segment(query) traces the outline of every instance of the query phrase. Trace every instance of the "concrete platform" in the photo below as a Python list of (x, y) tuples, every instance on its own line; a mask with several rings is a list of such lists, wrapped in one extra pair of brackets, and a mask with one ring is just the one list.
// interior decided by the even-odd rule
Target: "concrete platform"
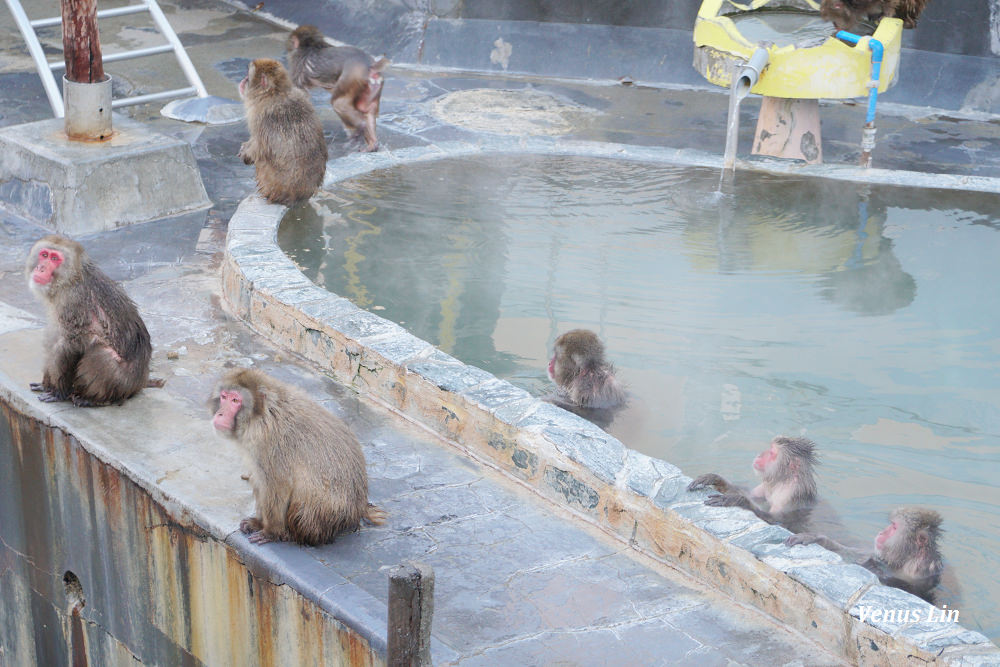
[[(81, 238), (100, 264), (137, 299), (154, 339), (154, 373), (168, 379), (165, 389), (147, 391), (124, 406), (93, 411), (38, 403), (25, 387), (39, 372), (41, 309), (23, 286), (22, 255), (45, 230), (8, 213), (0, 217), (0, 396), (44, 430), (46, 446), (18, 448), (0, 436), (0, 482), (8, 501), (0, 504), (0, 600), (16, 601), (0, 607), (0, 660), (21, 664), (60, 662), (68, 646), (55, 643), (69, 624), (61, 578), (66, 568), (79, 575), (89, 600), (83, 616), (94, 664), (130, 664), (134, 656), (162, 664), (311, 664), (348, 648), (355, 664), (378, 664), (383, 657), (386, 571), (401, 560), (418, 557), (436, 567), (438, 601), (432, 650), (436, 664), (844, 664), (842, 660), (772, 618), (637, 552), (630, 545), (439, 438), (258, 336), (224, 309), (219, 278), (227, 226), (239, 202), (254, 190), (253, 171), (234, 157), (247, 132), (244, 125), (206, 127), (165, 120), (155, 106), (127, 112), (147, 127), (190, 145), (212, 203), (210, 210)], [(687, 62), (661, 62), (675, 42), (686, 61), (689, 36), (673, 30), (665, 43), (657, 30), (615, 28), (614, 52), (559, 61), (561, 75), (589, 76), (598, 59), (607, 80), (553, 80), (539, 69), (510, 77), (491, 58), (498, 22), (431, 20), (425, 31), (433, 40), (421, 63), (482, 72), (426, 71), (416, 68), (421, 22), (404, 13), (394, 16), (404, 41), (360, 11), (347, 17), (372, 29), (329, 34), (386, 50), (400, 66), (387, 79), (379, 128), (383, 156), (414, 146), (430, 152), (446, 141), (483, 142), (484, 132), (434, 114), (432, 103), (448, 93), (481, 89), (539, 91), (586, 110), (555, 140), (624, 143), (664, 151), (723, 151), (726, 96), (701, 84)], [(233, 447), (209, 439), (202, 401), (218, 375), (234, 365), (254, 365), (308, 389), (324, 406), (346, 419), (364, 444), (372, 481), (371, 499), (390, 510), (390, 521), (317, 549), (248, 544), (235, 527), (253, 504)], [(1000, 174), (1000, 122), (970, 114), (887, 104), (881, 114), (876, 166), (922, 173), (924, 188), (946, 173), (951, 186), (994, 190)], [(230, 98), (251, 57), (281, 57), (286, 31), (213, 0), (162, 3), (212, 93)], [(0, 10), (1, 125), (44, 119), (50, 112), (29, 60)], [(851, 178), (864, 109), (836, 102), (823, 107), (826, 173)], [(180, 84), (174, 62), (116, 63), (114, 74), (137, 93)], [(528, 38), (536, 33), (573, 35), (567, 28), (505, 22), (502, 37), (517, 47), (510, 64), (542, 63), (553, 58)], [(264, 8), (281, 17), (292, 4), (308, 19), (334, 26), (335, 4), (276, 0)], [(313, 96), (335, 161), (346, 154), (343, 132), (324, 95)], [(146, 46), (142, 30), (122, 18), (101, 29), (105, 46)], [(763, 557), (814, 574), (825, 555), (804, 563), (774, 549)], [(12, 492), (14, 474), (65, 493)], [(647, 71), (658, 86), (611, 85), (618, 76)], [(635, 54), (646, 70), (621, 71), (614, 59)], [(753, 104), (748, 102), (741, 147), (749, 152)], [(993, 656), (965, 654), (966, 664), (994, 665)], [(610, 31), (592, 30), (597, 45)]]
[(188, 143), (153, 131), (128, 117), (113, 113), (113, 137), (103, 142), (71, 141), (65, 135), (63, 119), (52, 119), (0, 128), (0, 203), (14, 213), (61, 233), (75, 235), (107, 230), (205, 208), (211, 205)]

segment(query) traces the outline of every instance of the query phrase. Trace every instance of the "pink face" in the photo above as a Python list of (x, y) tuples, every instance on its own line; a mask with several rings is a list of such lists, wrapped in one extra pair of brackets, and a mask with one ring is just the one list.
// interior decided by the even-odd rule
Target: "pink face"
[(220, 394), (219, 408), (213, 418), (213, 425), (217, 430), (222, 431), (232, 432), (235, 425), (235, 418), (242, 406), (242, 395), (237, 391), (230, 391), (222, 390)]
[(898, 528), (897, 524), (894, 520), (890, 525), (883, 529), (875, 538), (875, 544), (876, 552), (881, 553), (887, 541), (894, 535)]
[(548, 364), (548, 375), (550, 379), (555, 380), (555, 364), (556, 358), (554, 354)]
[(32, 273), (32, 280), (39, 285), (46, 285), (50, 283), (53, 277), (55, 270), (64, 262), (64, 256), (59, 251), (47, 248), (42, 248), (39, 252), (38, 257), (38, 261)]
[(770, 448), (761, 453), (754, 459), (753, 468), (761, 473), (776, 460), (778, 456), (777, 446), (772, 443)]

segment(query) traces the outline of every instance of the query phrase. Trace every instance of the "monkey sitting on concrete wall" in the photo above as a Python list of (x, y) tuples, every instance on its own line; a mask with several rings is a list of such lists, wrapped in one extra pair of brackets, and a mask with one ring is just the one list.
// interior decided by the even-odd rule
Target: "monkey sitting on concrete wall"
[(940, 514), (932, 510), (913, 507), (905, 507), (894, 510), (890, 515), (890, 524), (878, 533), (874, 541), (874, 554), (845, 546), (823, 535), (800, 533), (787, 538), (786, 544), (790, 546), (798, 544), (819, 544), (843, 556), (857, 559), (860, 564), (877, 575), (883, 584), (901, 589), (921, 597), (929, 602), (934, 603), (934, 591), (941, 581), (944, 565), (937, 543), (940, 533), (942, 520)]
[(221, 381), (213, 397), (213, 425), (217, 433), (234, 440), (239, 444), (250, 467), (250, 479), (256, 503), (256, 514), (242, 521), (240, 527), (253, 543), (260, 544), (272, 541), (292, 541), (309, 546), (331, 542), (339, 533), (356, 530), (362, 520), (378, 525), (384, 522), (384, 512), (367, 502), (368, 479), (361, 445), (346, 424), (319, 405), (301, 390), (253, 369), (239, 369), (228, 373)]
[(280, 63), (271, 59), (259, 58), (249, 64), (247, 76), (239, 83), (239, 91), (245, 105), (250, 139), (242, 144), (238, 156), (247, 164), (253, 164), (259, 191), (270, 202), (287, 206), (293, 206), (311, 197), (322, 185), (328, 153), (322, 126), (305, 92), (293, 86), (287, 72)]
[(693, 480), (688, 487), (689, 492), (712, 485), (720, 494), (710, 496), (704, 503), (715, 506), (735, 506), (750, 510), (760, 518), (772, 524), (780, 524), (794, 533), (808, 528), (812, 513), (817, 503), (818, 495), (813, 468), (816, 463), (815, 443), (802, 437), (793, 438), (780, 436), (773, 440), (769, 448), (757, 456), (753, 462), (753, 470), (761, 477), (761, 483), (749, 493), (731, 484), (717, 474), (704, 474)]
[(287, 43), (288, 61), (292, 79), (296, 85), (302, 88), (320, 87), (330, 91), (331, 103), (352, 140), (364, 140), (361, 151), (377, 151), (376, 120), (378, 115), (383, 83), (383, 71), (391, 63), (383, 57), (377, 61), (361, 49), (350, 46), (335, 46), (328, 44), (317, 26), (303, 25), (292, 31)]
[(121, 402), (148, 386), (162, 386), (162, 380), (149, 380), (149, 366), (152, 350), (149, 333), (133, 302), (121, 286), (112, 280), (88, 257), (82, 245), (66, 237), (51, 234), (35, 243), (27, 257), (25, 267), (30, 289), (46, 306), (48, 311), (48, 327), (45, 340), (45, 359), (42, 382), (30, 384), (33, 391), (41, 392), (39, 399), (45, 402), (70, 400), (77, 406), (102, 406)]

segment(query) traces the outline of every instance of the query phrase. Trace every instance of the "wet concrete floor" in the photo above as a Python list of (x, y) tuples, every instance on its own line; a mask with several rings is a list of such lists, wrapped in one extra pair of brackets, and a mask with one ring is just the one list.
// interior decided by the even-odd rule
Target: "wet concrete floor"
[[(232, 365), (254, 365), (303, 386), (353, 427), (366, 447), (373, 501), (389, 510), (391, 521), (312, 550), (278, 544), (261, 547), (291, 566), (330, 568), (380, 600), (386, 599), (386, 569), (413, 557), (434, 565), (437, 574), (435, 635), (448, 649), (437, 659), (460, 664), (837, 664), (838, 660), (755, 612), (728, 601), (678, 573), (649, 562), (433, 438), (286, 355), (227, 315), (220, 306), (217, 268), (227, 222), (239, 201), (253, 190), (253, 171), (234, 157), (246, 135), (245, 123), (202, 127), (161, 118), (155, 105), (125, 111), (155, 130), (190, 142), (214, 207), (206, 211), (80, 239), (111, 277), (123, 281), (144, 315), (154, 340), (153, 373), (166, 378), (165, 399), (181, 415), (196, 414), (218, 375)], [(726, 99), (721, 91), (660, 89), (584, 82), (423, 72), (396, 67), (387, 80), (379, 126), (382, 151), (455, 139), (472, 141), (493, 128), (476, 123), (476, 104), (442, 110), (433, 103), (449, 93), (480, 89), (542, 92), (564, 122), (555, 133), (566, 138), (723, 151)], [(906, 108), (903, 114), (881, 116), (877, 166), (1000, 178), (1000, 122), (943, 116)], [(236, 99), (236, 85), (252, 57), (280, 57), (286, 32), (243, 11), (209, 0), (162, 3), (211, 93)], [(52, 116), (41, 86), (8, 12), (0, 10), (0, 125), (13, 125)], [(22, 267), (25, 251), (46, 231), (7, 213), (0, 216), (0, 322), (33, 315), (32, 327), (41, 325), (42, 310), (25, 288)], [(835, 103), (822, 107), (826, 161), (852, 163), (864, 107)], [(168, 55), (107, 67), (131, 95), (181, 85), (183, 79)], [(40, 337), (17, 332), (0, 335), (0, 369), (24, 384), (40, 372)], [(233, 449), (230, 469), (202, 472), (226, 478), (235, 495), (207, 507), (230, 525), (251, 507), (250, 489), (239, 480), (239, 462)], [(153, 38), (137, 18), (120, 18), (101, 25), (105, 52), (148, 45)], [(343, 130), (322, 94), (314, 95), (334, 159), (346, 153)], [(196, 459), (204, 426), (194, 422), (181, 450)], [(740, 146), (749, 146), (756, 103), (745, 104)], [(57, 3), (46, 2), (31, 10), (32, 17), (58, 14)], [(103, 426), (88, 416), (87, 438), (101, 441)], [(100, 416), (105, 420), (130, 420), (128, 406)], [(525, 131), (554, 132), (530, 127), (535, 113), (524, 112)], [(42, 37), (47, 46), (59, 41), (58, 29)], [(315, 588), (327, 589), (318, 574)]]

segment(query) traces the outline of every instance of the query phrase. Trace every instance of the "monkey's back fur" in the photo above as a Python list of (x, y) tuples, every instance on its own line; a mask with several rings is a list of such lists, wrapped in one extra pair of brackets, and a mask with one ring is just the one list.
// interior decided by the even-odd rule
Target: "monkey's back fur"
[(251, 156), (256, 169), (255, 176), (259, 191), (268, 201), (287, 206), (293, 206), (310, 198), (322, 185), (328, 153), (322, 125), (306, 92), (292, 85), (282, 67), (279, 75), (269, 88), (263, 89), (251, 80), (244, 100), (252, 147)]
[(252, 369), (244, 369), (228, 374), (222, 385), (239, 385), (264, 398), (262, 402), (255, 400), (251, 417), (237, 439), (245, 449), (251, 466), (251, 479), (259, 517), (265, 531), (282, 539), (309, 545), (329, 543), (340, 533), (357, 529), (363, 519), (376, 524), (382, 523), (382, 511), (368, 504), (368, 481), (364, 455), (359, 442), (346, 424), (314, 401), (306, 392)]
[(49, 235), (38, 241), (31, 250), (25, 267), (30, 278), (40, 248), (61, 249), (68, 257), (47, 290), (32, 284), (32, 289), (47, 307), (49, 317), (45, 340), (45, 368), (43, 382), (46, 388), (55, 387), (62, 393), (94, 405), (114, 404), (131, 397), (147, 386), (152, 348), (149, 334), (136, 306), (121, 286), (105, 274), (89, 257), (79, 243), (57, 235)]

